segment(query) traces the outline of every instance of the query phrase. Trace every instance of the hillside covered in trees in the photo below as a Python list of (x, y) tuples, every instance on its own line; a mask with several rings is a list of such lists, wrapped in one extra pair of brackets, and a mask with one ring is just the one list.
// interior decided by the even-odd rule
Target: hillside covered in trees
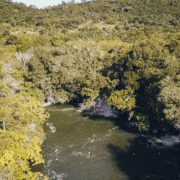
[(44, 121), (48, 116), (40, 105), (45, 102), (59, 103), (82, 102), (90, 107), (97, 98), (105, 98), (111, 106), (119, 110), (119, 115), (127, 116), (127, 121), (135, 121), (136, 126), (139, 131), (152, 133), (162, 131), (170, 127), (176, 129), (180, 129), (180, 12), (180, 0), (101, 0), (82, 3), (71, 3), (39, 9), (33, 6), (26, 7), (26, 5), (5, 0), (0, 0), (0, 7), (0, 129), (0, 179), (23, 179), (46, 179), (41, 173), (32, 172), (30, 167), (43, 162), (40, 145), (44, 137), (42, 125)]

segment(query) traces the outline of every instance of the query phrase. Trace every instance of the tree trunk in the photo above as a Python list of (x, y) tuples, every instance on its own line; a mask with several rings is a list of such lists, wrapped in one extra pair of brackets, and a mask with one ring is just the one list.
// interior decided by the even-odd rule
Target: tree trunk
[(3, 120), (3, 129), (5, 132), (5, 120)]

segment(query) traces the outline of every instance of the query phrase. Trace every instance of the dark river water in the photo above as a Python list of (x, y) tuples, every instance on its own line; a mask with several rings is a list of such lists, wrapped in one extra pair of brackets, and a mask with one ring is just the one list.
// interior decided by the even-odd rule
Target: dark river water
[(79, 108), (75, 108), (70, 105), (55, 105), (46, 107), (46, 111), (50, 113), (50, 117), (46, 122), (44, 126), (46, 134), (46, 138), (42, 146), (42, 154), (45, 160), (44, 164), (35, 167), (35, 171), (39, 171), (48, 176), (50, 180), (176, 180), (180, 179), (180, 136), (174, 136), (154, 137), (130, 133), (123, 130), (112, 121), (116, 117), (114, 111), (108, 106), (100, 103), (96, 107), (93, 113), (100, 116), (90, 117), (92, 116), (85, 116), (80, 113)]

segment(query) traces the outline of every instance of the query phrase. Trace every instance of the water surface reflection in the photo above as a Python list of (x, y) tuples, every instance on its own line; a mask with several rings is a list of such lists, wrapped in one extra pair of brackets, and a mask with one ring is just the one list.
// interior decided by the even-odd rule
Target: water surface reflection
[[(47, 136), (42, 146), (42, 153), (46, 163), (35, 167), (35, 171), (40, 171), (49, 177), (50, 180), (157, 180), (178, 180), (179, 176), (180, 158), (179, 154), (180, 146), (180, 137), (176, 136), (154, 137), (130, 133), (123, 130), (115, 123), (116, 118), (116, 113), (109, 107), (105, 103), (101, 103), (92, 113), (88, 112), (82, 115), (79, 111), (80, 110), (70, 105), (59, 105), (47, 107), (46, 110), (50, 113), (51, 117), (46, 122), (44, 127)], [(117, 119), (120, 121), (124, 119)]]

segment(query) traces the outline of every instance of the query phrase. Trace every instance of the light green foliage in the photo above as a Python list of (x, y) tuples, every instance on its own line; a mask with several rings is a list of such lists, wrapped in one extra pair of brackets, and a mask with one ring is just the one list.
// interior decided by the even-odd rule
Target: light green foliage
[(92, 45), (86, 43), (86, 44), (80, 42), (76, 46), (72, 41), (71, 45), (62, 45), (58, 48), (39, 48), (35, 49), (35, 56), (31, 60), (28, 65), (31, 71), (26, 73), (26, 78), (31, 80), (36, 87), (40, 87), (44, 93), (46, 98), (50, 100), (52, 98), (57, 102), (66, 102), (72, 99), (76, 98), (83, 97), (85, 101), (90, 103), (98, 97), (101, 89), (105, 88), (112, 89), (117, 84), (117, 80), (111, 80), (107, 77), (102, 76), (101, 72), (103, 69), (103, 61), (101, 60), (99, 51), (95, 49)]
[(108, 100), (108, 104), (111, 105), (115, 106), (118, 109), (122, 111), (130, 111), (134, 108), (135, 108), (136, 104), (135, 106), (136, 101), (135, 99), (134, 90), (129, 87), (126, 88), (128, 89), (118, 91), (114, 91), (111, 95)]
[(158, 101), (162, 102), (163, 103), (165, 107), (163, 112), (164, 112), (166, 119), (169, 120), (177, 126), (179, 126), (180, 122), (180, 95), (179, 97), (180, 91), (180, 80), (178, 75), (177, 80), (177, 82), (174, 82), (172, 78), (169, 76), (166, 77), (166, 78), (160, 81), (161, 91), (158, 97)]
[(178, 72), (179, 74), (180, 68), (180, 63), (179, 59), (178, 59), (174, 56), (168, 56), (165, 58), (166, 68), (165, 73), (169, 75), (168, 76), (172, 77), (174, 80), (177, 74)]
[(137, 121), (136, 124), (137, 128), (138, 126), (139, 131), (144, 131), (148, 132), (150, 129), (150, 122), (148, 117), (146, 116), (139, 115), (135, 115)]
[(30, 48), (33, 44), (33, 40), (30, 36), (26, 35), (27, 36), (23, 35), (20, 35), (22, 36), (17, 36), (17, 39), (15, 43), (16, 47), (16, 50), (19, 51), (24, 51)]
[(168, 50), (165, 47), (165, 41), (159, 38), (153, 38), (149, 39), (149, 38), (146, 40), (141, 41), (138, 45), (133, 48), (133, 59), (135, 59), (134, 64), (137, 68), (138, 73), (142, 74), (145, 78), (148, 78), (152, 76), (156, 76), (158, 77), (162, 76), (162, 68), (165, 68), (165, 59), (169, 54)]
[[(33, 91), (32, 83), (25, 82), (21, 85), (23, 78), (22, 76), (24, 74), (14, 69), (18, 63), (14, 62), (12, 60), (7, 63), (6, 61), (2, 62), (0, 69), (0, 105), (0, 145), (1, 143), (0, 152), (0, 179), (10, 179), (14, 180), (17, 179), (21, 180), (25, 179), (34, 180), (39, 178), (43, 179), (43, 176), (41, 173), (35, 173), (31, 172), (30, 165), (34, 165), (45, 162), (42, 158), (40, 144), (44, 135), (43, 130), (41, 126), (44, 121), (48, 116), (40, 106), (40, 104), (36, 97), (38, 97), (40, 90), (36, 91)], [(16, 85), (12, 84), (17, 81), (19, 87), (16, 88), (20, 90), (20, 93), (16, 93), (13, 89)], [(10, 50), (8, 49), (2, 49), (7, 55)], [(14, 79), (17, 78), (18, 80)], [(11, 55), (11, 53), (8, 54)]]
[[(20, 128), (26, 127), (28, 125), (26, 124), (32, 123), (39, 124), (43, 123), (43, 122), (46, 117), (46, 115), (44, 115), (43, 109), (42, 109), (38, 106), (40, 105), (38, 101), (33, 97), (29, 96), (29, 94), (27, 93), (23, 93), (19, 94), (15, 94), (8, 96), (10, 97), (3, 98), (5, 97), (0, 97), (1, 106), (0, 109), (1, 119), (3, 120), (4, 118), (6, 122), (6, 126), (5, 130), (14, 130)], [(19, 126), (15, 124), (20, 124), (20, 126), (18, 127)]]
[(125, 71), (123, 77), (122, 78), (122, 82), (125, 86), (129, 85), (131, 87), (135, 90), (136, 90), (140, 87), (139, 86), (138, 82), (137, 82), (140, 78), (138, 74), (139, 73), (137, 73), (133, 71)]
[(122, 56), (126, 54), (127, 52), (131, 51), (132, 47), (133, 46), (129, 43), (122, 42), (121, 40), (117, 39), (115, 40), (104, 40), (99, 42), (99, 45), (102, 46), (103, 50), (108, 51), (106, 52), (111, 51), (113, 52), (118, 54), (116, 55)]
[(26, 95), (31, 96), (37, 100), (41, 103), (44, 101), (44, 95), (42, 91), (38, 88), (37, 88), (36, 84), (34, 84), (31, 82), (23, 82), (22, 84), (21, 82), (20, 89), (20, 90), (26, 93)]
[[(26, 179), (38, 179), (38, 177), (42, 177), (42, 173), (33, 173), (30, 171), (29, 164), (29, 160), (33, 165), (44, 162), (43, 161), (42, 157), (40, 154), (41, 148), (40, 150), (39, 143), (39, 139), (37, 138), (33, 138), (30, 142), (26, 142), (26, 139), (24, 135), (19, 133), (13, 132), (6, 132), (0, 131), (1, 142), (0, 155), (0, 167), (1, 171), (0, 173), (0, 177), (3, 177), (3, 179), (17, 179), (21, 180)], [(5, 175), (4, 173), (4, 169), (6, 173)]]
[(110, 18), (105, 21), (107, 24), (115, 24), (116, 23), (116, 19)]
[[(0, 168), (1, 170), (5, 168), (7, 169), (14, 179), (35, 179), (39, 176), (43, 176), (39, 173), (31, 173), (29, 166), (29, 161), (33, 165), (39, 164), (44, 162), (40, 153), (41, 149), (39, 145), (44, 134), (43, 134), (42, 130), (39, 126), (43, 123), (44, 119), (48, 117), (44, 112), (44, 110), (39, 106), (39, 102), (34, 98), (27, 93), (23, 92), (20, 94), (13, 94), (7, 97), (0, 97), (0, 103), (1, 105), (0, 110), (1, 122), (0, 120), (1, 127), (0, 134), (1, 138), (0, 142), (2, 146), (0, 148)], [(33, 137), (33, 133), (39, 136), (37, 137)], [(30, 128), (32, 123), (35, 128)], [(28, 126), (30, 129), (27, 131)], [(31, 133), (31, 136), (28, 134)], [(0, 175), (1, 178), (1, 172)]]

